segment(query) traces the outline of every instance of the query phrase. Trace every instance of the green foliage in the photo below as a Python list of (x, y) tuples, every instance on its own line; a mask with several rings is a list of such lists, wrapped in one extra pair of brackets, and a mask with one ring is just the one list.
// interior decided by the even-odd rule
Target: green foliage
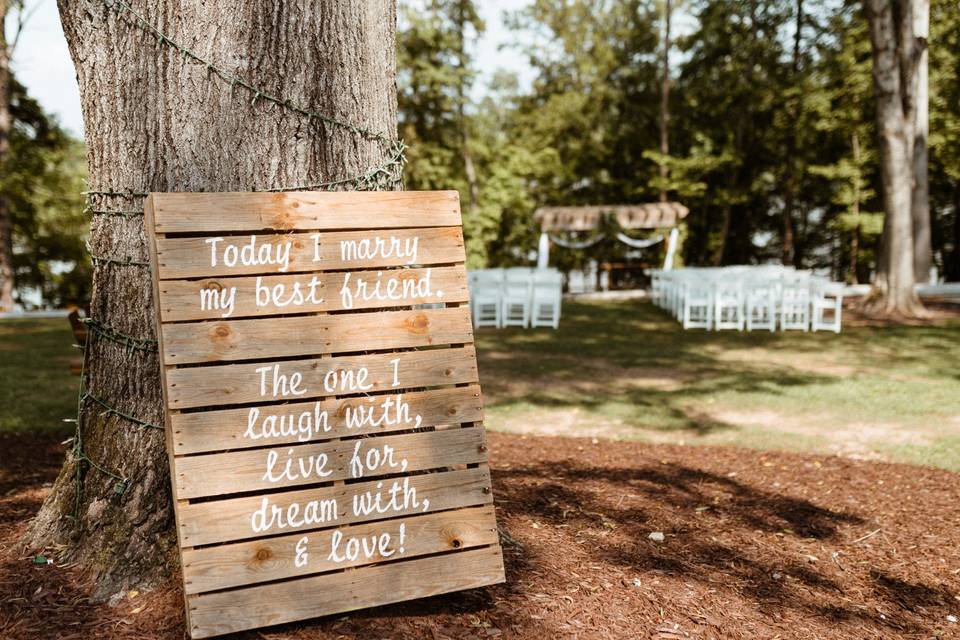
[[(519, 34), (514, 48), (534, 70), (530, 91), (521, 91), (512, 77), (499, 73), (481, 101), (470, 100), (479, 60), (470, 59), (471, 45), (482, 29), (473, 3), (436, 0), (406, 11), (400, 42), (402, 132), (413, 147), (406, 185), (412, 188), (455, 188), (461, 192), (470, 266), (525, 263), (535, 247), (538, 233), (531, 214), (537, 206), (644, 202), (656, 199), (661, 188), (690, 208), (682, 259), (688, 264), (761, 262), (785, 259), (800, 267), (825, 269), (842, 279), (855, 262), (862, 280), (873, 270), (882, 222), (870, 41), (860, 2), (853, 0), (689, 0), (680, 4), (673, 24), (682, 26), (673, 51), (669, 157), (658, 152), (660, 20), (663, 2), (655, 0), (535, 0), (507, 17), (508, 26)], [(953, 0), (931, 0), (930, 178), (935, 257), (953, 279), (960, 279), (960, 77), (960, 15)], [(558, 250), (550, 258), (562, 267), (576, 267), (589, 257), (619, 258), (624, 248), (608, 243), (587, 251)], [(473, 191), (464, 166), (470, 156), (477, 174)], [(670, 170), (665, 184), (658, 172), (663, 164)]]
[(59, 307), (68, 304), (82, 304), (87, 300), (90, 280), (90, 264), (84, 246), (88, 220), (83, 211), (83, 198), (81, 193), (85, 186), (86, 167), (84, 146), (81, 142), (71, 139), (26, 91), (22, 85), (13, 80), (10, 105), (14, 123), (10, 138), (10, 155), (0, 175), (0, 189), (10, 208), (13, 225), (15, 278), (18, 299), (24, 304), (24, 293), (30, 289), (39, 291), (43, 305)]
[[(469, 267), (523, 263), (536, 247), (532, 216), (537, 201), (530, 187), (548, 168), (560, 165), (553, 149), (520, 144), (516, 138), (515, 106), (516, 80), (510, 75), (499, 74), (479, 105), (470, 98), (477, 73), (469, 56), (470, 46), (485, 28), (473, 2), (458, 0), (434, 0), (423, 5), (404, 7), (398, 41), (400, 132), (411, 146), (405, 177), (408, 189), (455, 189), (460, 192)], [(473, 185), (467, 169), (468, 161), (474, 169)]]
[(691, 202), (703, 198), (707, 193), (709, 186), (707, 179), (711, 174), (715, 175), (720, 172), (732, 170), (735, 160), (734, 156), (727, 150), (715, 153), (713, 142), (702, 133), (696, 133), (694, 142), (690, 147), (686, 156), (680, 157), (671, 155), (665, 156), (658, 151), (644, 150), (642, 156), (652, 161), (659, 168), (662, 164), (668, 167), (668, 175), (666, 180), (661, 179), (659, 172), (653, 173), (648, 181), (649, 190), (658, 192), (663, 188), (683, 202)]

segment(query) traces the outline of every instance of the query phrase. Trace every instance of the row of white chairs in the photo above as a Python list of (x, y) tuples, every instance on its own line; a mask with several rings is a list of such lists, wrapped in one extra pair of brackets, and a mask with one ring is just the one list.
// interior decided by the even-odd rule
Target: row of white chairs
[(468, 275), (473, 322), (475, 327), (547, 327), (558, 328), (560, 319), (563, 281), (562, 273), (554, 269), (536, 269), (523, 267), (500, 269), (471, 270)]
[(689, 268), (651, 272), (651, 298), (655, 304), (671, 312), (686, 329), (701, 328), (711, 330), (769, 330), (832, 331), (839, 334), (842, 327), (842, 307), (844, 286), (808, 272), (780, 266)]

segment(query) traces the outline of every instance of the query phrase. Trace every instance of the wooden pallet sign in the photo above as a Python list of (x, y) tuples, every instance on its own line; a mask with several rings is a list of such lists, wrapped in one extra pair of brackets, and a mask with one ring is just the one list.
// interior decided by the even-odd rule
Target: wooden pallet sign
[(482, 422), (483, 414), (470, 315), (460, 212), (457, 192), (154, 193), (147, 198), (146, 210), (166, 412), (166, 432), (190, 636), (201, 638), (498, 583), (504, 581)]

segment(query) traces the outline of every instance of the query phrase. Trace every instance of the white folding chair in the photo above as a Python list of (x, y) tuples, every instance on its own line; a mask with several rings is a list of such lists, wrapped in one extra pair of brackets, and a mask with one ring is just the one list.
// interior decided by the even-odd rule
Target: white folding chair
[(577, 294), (584, 293), (586, 289), (585, 284), (585, 277), (583, 272), (578, 269), (573, 269), (567, 274), (568, 290), (571, 294)]
[(823, 282), (814, 285), (811, 303), (811, 327), (814, 332), (821, 330), (833, 331), (837, 334), (841, 333), (843, 292), (843, 284), (837, 283)]
[(777, 320), (776, 308), (777, 294), (777, 285), (771, 277), (747, 282), (745, 289), (745, 318), (747, 332), (756, 329), (766, 329), (772, 332), (776, 330)]
[(698, 282), (683, 282), (682, 309), (682, 323), (684, 329), (697, 328), (711, 329), (713, 322), (713, 306), (711, 284), (702, 281)]
[(502, 290), (501, 305), (501, 326), (511, 326), (528, 327), (530, 322), (532, 273), (531, 269), (507, 269)]
[(489, 326), (498, 328), (502, 326), (502, 279), (503, 275), (501, 270), (494, 271), (477, 271), (470, 281), (471, 305), (474, 326), (478, 328)]
[(555, 329), (559, 327), (560, 314), (562, 297), (562, 274), (551, 270), (536, 270), (533, 275), (531, 299), (532, 305), (530, 323), (531, 327), (549, 326)]
[(685, 301), (689, 282), (687, 278), (682, 278), (676, 284), (672, 307), (672, 311), (677, 320), (683, 322)]
[(732, 329), (740, 331), (744, 330), (743, 295), (743, 289), (740, 281), (727, 282), (718, 279), (714, 284), (713, 296), (714, 300), (714, 327), (718, 330)]
[(783, 279), (780, 303), (780, 320), (781, 330), (796, 330), (809, 331), (810, 293), (810, 284), (807, 278), (790, 276)]
[(650, 299), (653, 304), (660, 306), (661, 304), (661, 300), (664, 294), (664, 284), (663, 273), (661, 270), (653, 269), (649, 271), (650, 281)]

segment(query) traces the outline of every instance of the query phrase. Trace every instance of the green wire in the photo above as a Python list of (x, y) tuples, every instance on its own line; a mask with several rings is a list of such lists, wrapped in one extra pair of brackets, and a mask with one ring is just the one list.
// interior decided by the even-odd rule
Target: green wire
[[(386, 160), (358, 175), (318, 183), (272, 188), (250, 188), (255, 192), (269, 192), (316, 190), (332, 190), (346, 186), (358, 191), (389, 190), (401, 184), (407, 146), (402, 141), (371, 130), (366, 125), (357, 125), (296, 105), (242, 79), (184, 47), (147, 22), (146, 18), (123, 0), (104, 0), (105, 5), (120, 16), (132, 21), (134, 26), (151, 35), (160, 43), (178, 51), (186, 61), (205, 66), (209, 73), (230, 84), (232, 90), (238, 86), (252, 95), (251, 105), (264, 101), (302, 116), (310, 123), (318, 122), (348, 131), (361, 138), (379, 143), (385, 148)], [(83, 492), (83, 463), (115, 480), (114, 491), (123, 494), (129, 484), (129, 479), (95, 462), (84, 452), (82, 436), (84, 406), (91, 401), (104, 409), (101, 415), (113, 415), (139, 427), (162, 430), (163, 426), (147, 422), (120, 411), (104, 400), (86, 390), (86, 370), (88, 351), (84, 344), (77, 404), (76, 428), (71, 453), (76, 461), (74, 518), (78, 518)], [(95, 216), (129, 219), (143, 217), (143, 209), (111, 209), (94, 206), (92, 198), (118, 198), (129, 201), (147, 197), (149, 193), (132, 189), (118, 190), (109, 187), (85, 190), (86, 201), (85, 213)], [(157, 340), (132, 336), (89, 317), (82, 321), (89, 328), (91, 337), (95, 335), (120, 345), (127, 349), (150, 353), (158, 352)], [(88, 242), (91, 261), (96, 266), (149, 266), (149, 262), (134, 259), (128, 256), (120, 258), (94, 254)]]

